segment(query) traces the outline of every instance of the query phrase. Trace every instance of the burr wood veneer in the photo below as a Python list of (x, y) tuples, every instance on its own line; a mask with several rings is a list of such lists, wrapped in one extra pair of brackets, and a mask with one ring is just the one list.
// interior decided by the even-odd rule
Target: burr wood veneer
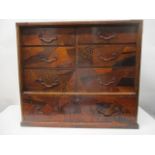
[(118, 128), (138, 128), (137, 119), (137, 114), (139, 86), (140, 63), (142, 28), (142, 21), (136, 20), (129, 21), (73, 22), (36, 23), (17, 23), (17, 36), (18, 46), (19, 68), (20, 93), (21, 99), (22, 120), (21, 125), (39, 126), (62, 127), (95, 127)]

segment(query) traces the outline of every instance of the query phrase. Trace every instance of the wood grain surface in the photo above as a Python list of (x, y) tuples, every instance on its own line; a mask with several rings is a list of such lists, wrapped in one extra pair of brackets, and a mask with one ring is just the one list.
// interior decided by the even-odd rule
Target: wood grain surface
[(133, 20), (129, 21), (99, 21), (77, 22), (69, 22), (25, 23), (17, 23), (17, 31), (19, 74), (20, 92), (22, 116), (22, 120), (21, 125), (26, 126), (66, 127), (81, 127), (114, 128), (138, 128), (137, 119), (137, 113), (139, 90), (140, 64), (142, 32), (142, 21), (138, 20)]

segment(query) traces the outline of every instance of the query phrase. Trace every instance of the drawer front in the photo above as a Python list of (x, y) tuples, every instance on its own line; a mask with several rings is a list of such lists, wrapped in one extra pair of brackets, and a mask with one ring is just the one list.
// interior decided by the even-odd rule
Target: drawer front
[(76, 74), (73, 69), (56, 70), (44, 69), (26, 69), (24, 72), (24, 90), (27, 91), (45, 91), (58, 92), (75, 91), (75, 85), (76, 79), (75, 81), (76, 75), (74, 74)]
[(135, 26), (104, 26), (100, 27), (82, 27), (78, 29), (78, 43), (80, 44), (97, 43), (135, 43), (137, 38), (137, 27)]
[(75, 43), (75, 32), (74, 28), (22, 28), (21, 44), (24, 45), (74, 45)]
[(92, 96), (86, 95), (77, 96), (57, 95), (23, 95), (23, 101), (22, 108), (24, 117), (24, 120), (29, 121), (38, 121), (61, 122), (97, 122), (110, 123), (116, 127), (121, 124), (123, 126), (128, 124), (134, 124), (136, 121), (137, 105), (136, 101), (136, 97), (133, 95), (119, 96), (118, 94), (117, 96), (111, 95), (107, 96), (96, 95)]
[(78, 69), (78, 91), (83, 92), (134, 92), (135, 90), (135, 68), (125, 68), (119, 69), (121, 68), (115, 69), (107, 68), (101, 69), (103, 68), (80, 68), (82, 69)]
[(136, 46), (134, 45), (95, 45), (97, 46), (90, 45), (86, 46), (80, 46), (78, 49), (78, 66), (83, 67), (102, 67), (111, 66), (115, 67), (120, 66), (118, 67), (129, 66), (133, 66), (135, 65), (136, 55)]
[(58, 67), (58, 68), (73, 67), (75, 66), (75, 57), (76, 53), (75, 52), (75, 48), (71, 47), (26, 47), (22, 48), (23, 57), (23, 61), (24, 67)]

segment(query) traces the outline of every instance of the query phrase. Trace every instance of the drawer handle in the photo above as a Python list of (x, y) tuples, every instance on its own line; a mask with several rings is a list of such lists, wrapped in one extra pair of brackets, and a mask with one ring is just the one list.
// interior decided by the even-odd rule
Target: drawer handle
[(50, 84), (48, 84), (41, 78), (37, 79), (36, 82), (37, 82), (43, 86), (47, 88), (52, 88), (58, 86), (60, 84), (58, 79), (52, 80), (54, 81)]
[(101, 55), (100, 54), (99, 59), (106, 62), (114, 60), (119, 56), (120, 52), (113, 52), (111, 57), (108, 58)]
[(114, 84), (116, 82), (116, 78), (114, 77), (110, 80), (112, 81), (104, 82), (105, 81), (99, 78), (98, 80), (100, 85), (109, 86), (112, 84)]
[(118, 114), (128, 113), (128, 111), (124, 109), (121, 105), (118, 105), (110, 103), (97, 103), (97, 108), (96, 109), (98, 113), (102, 114), (106, 117), (110, 117), (117, 114), (120, 115)]
[(40, 40), (45, 43), (52, 43), (52, 42), (57, 40), (57, 37), (46, 38), (42, 36), (44, 35), (41, 35), (43, 34), (39, 35)]
[(115, 38), (116, 37), (116, 33), (115, 33), (111, 35), (100, 34), (99, 37), (100, 38), (105, 40), (109, 40)]
[(53, 58), (49, 58), (51, 59), (45, 58), (40, 58), (40, 60), (45, 62), (48, 63), (52, 63), (58, 60), (57, 59), (56, 57)]

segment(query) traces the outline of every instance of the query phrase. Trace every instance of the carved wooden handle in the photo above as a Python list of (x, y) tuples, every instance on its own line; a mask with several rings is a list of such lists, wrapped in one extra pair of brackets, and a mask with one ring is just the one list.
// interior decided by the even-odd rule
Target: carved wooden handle
[(46, 38), (48, 37), (43, 37), (42, 33), (41, 35), (39, 35), (40, 40), (43, 42), (48, 43), (52, 43), (52, 42), (57, 40), (57, 37), (52, 37)]
[(116, 37), (116, 34), (115, 33), (111, 35), (105, 35), (104, 33), (102, 34), (103, 33), (99, 34), (99, 38), (106, 40), (108, 40), (112, 39)]
[(106, 117), (110, 117), (114, 115), (115, 114), (120, 114), (124, 113), (124, 112), (121, 106), (119, 105), (111, 105), (107, 107), (104, 107), (104, 103), (103, 106), (101, 105), (97, 107), (97, 112), (104, 115)]
[(99, 59), (106, 62), (114, 60), (119, 56), (120, 52), (113, 52), (111, 57), (108, 58), (101, 55), (100, 54)]
[(60, 84), (58, 79), (55, 79), (54, 82), (53, 80), (51, 84), (48, 84), (41, 78), (37, 79), (36, 82), (37, 82), (43, 86), (47, 88), (52, 88), (58, 86)]
[(100, 85), (108, 86), (116, 82), (116, 78), (114, 77), (110, 80), (112, 81), (105, 82), (101, 79), (98, 79)]
[(45, 62), (48, 63), (52, 63), (58, 60), (56, 59), (58, 58), (54, 57), (49, 59), (47, 58), (40, 58), (40, 60)]

